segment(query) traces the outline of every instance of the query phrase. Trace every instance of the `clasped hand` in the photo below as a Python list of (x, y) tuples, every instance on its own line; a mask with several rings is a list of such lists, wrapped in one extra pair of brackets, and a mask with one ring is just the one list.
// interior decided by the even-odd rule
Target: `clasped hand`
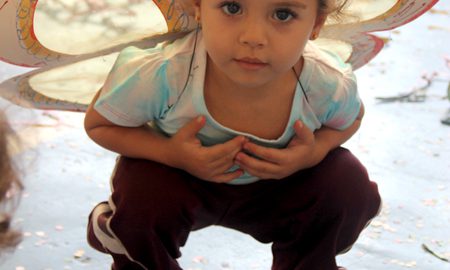
[[(281, 179), (290, 175), (299, 170), (307, 168), (313, 165), (312, 160), (315, 144), (314, 134), (298, 120), (294, 126), (296, 134), (285, 149), (280, 149), (270, 148), (257, 145), (251, 142), (243, 136), (238, 136), (224, 143), (207, 147), (203, 146), (196, 135), (203, 127), (206, 121), (204, 117), (200, 116), (190, 122), (179, 130), (175, 135), (170, 138), (173, 156), (171, 165), (184, 170), (201, 179), (213, 182), (222, 183), (229, 182), (241, 176), (245, 171), (252, 175), (262, 179)], [(237, 164), (239, 169), (232, 171), (228, 171)]]

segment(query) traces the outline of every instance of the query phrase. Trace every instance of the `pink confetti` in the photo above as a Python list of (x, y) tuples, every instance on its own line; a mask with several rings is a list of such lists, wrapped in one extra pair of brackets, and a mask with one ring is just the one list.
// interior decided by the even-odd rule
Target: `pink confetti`
[(208, 262), (207, 261), (203, 256), (196, 256), (191, 260), (196, 263), (200, 263), (204, 264)]
[(435, 199), (425, 199), (424, 201), (423, 199), (423, 204), (426, 206), (435, 206), (437, 204), (437, 200)]

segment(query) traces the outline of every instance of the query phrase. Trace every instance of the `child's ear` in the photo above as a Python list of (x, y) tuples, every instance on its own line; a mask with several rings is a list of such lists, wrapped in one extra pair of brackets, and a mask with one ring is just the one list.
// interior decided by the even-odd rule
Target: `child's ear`
[(191, 0), (192, 4), (197, 7), (198, 6), (199, 7), (201, 3), (201, 0)]
[(200, 23), (200, 10), (201, 0), (192, 0), (193, 6), (194, 4), (195, 18), (198, 23), (199, 21)]
[(310, 39), (313, 40), (317, 39), (322, 28), (325, 23), (327, 16), (325, 15), (320, 15), (316, 17), (315, 23), (313, 29), (311, 33)]

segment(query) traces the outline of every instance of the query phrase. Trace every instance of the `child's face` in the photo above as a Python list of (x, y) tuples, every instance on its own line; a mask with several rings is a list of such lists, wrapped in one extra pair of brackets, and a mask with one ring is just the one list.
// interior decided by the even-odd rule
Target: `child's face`
[(292, 71), (291, 68), (299, 62), (306, 43), (314, 31), (319, 31), (325, 18), (317, 15), (318, 5), (318, 0), (237, 0), (233, 1), (213, 0), (197, 0), (196, 12), (200, 17), (206, 49), (210, 58), (217, 68), (233, 81), (248, 87), (259, 87)]

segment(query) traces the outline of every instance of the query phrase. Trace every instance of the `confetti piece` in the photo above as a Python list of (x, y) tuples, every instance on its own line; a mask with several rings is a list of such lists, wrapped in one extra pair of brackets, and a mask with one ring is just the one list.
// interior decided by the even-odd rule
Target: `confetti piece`
[(371, 226), (375, 227), (379, 227), (383, 225), (382, 222), (378, 221), (379, 220), (375, 220), (371, 222)]
[(439, 26), (433, 25), (428, 26), (428, 29), (431, 30), (437, 30), (446, 31), (450, 31), (450, 28)]
[(46, 233), (42, 231), (38, 231), (34, 233), (36, 234), (35, 235), (39, 237), (46, 237)]
[(64, 230), (64, 227), (61, 225), (56, 225), (55, 228), (55, 230), (60, 231)]
[(356, 255), (358, 256), (356, 257), (361, 257), (365, 256), (365, 253), (361, 251), (358, 251)]
[(413, 268), (417, 266), (417, 262), (415, 261), (404, 262), (396, 259), (393, 259), (389, 261), (392, 265), (393, 264), (401, 266), (408, 268)]
[(73, 149), (78, 149), (79, 147), (76, 143), (72, 142), (67, 143), (68, 146)]
[(383, 222), (379, 220), (374, 220), (373, 222), (372, 220), (371, 226), (375, 228), (382, 228), (386, 231), (392, 232), (396, 232), (397, 230), (386, 223)]
[(25, 267), (21, 266), (16, 266), (15, 270), (25, 270)]
[(85, 253), (85, 251), (81, 249), (80, 249), (76, 251), (73, 256), (74, 256), (74, 258), (78, 259), (82, 257), (83, 257), (83, 256)]
[(448, 11), (444, 10), (431, 9), (429, 12), (432, 14), (448, 15), (450, 14)]
[(435, 199), (427, 199), (422, 201), (425, 206), (435, 206), (437, 204), (437, 200)]
[(207, 263), (207, 259), (202, 256), (196, 256), (191, 260), (195, 263), (200, 263), (205, 264)]

